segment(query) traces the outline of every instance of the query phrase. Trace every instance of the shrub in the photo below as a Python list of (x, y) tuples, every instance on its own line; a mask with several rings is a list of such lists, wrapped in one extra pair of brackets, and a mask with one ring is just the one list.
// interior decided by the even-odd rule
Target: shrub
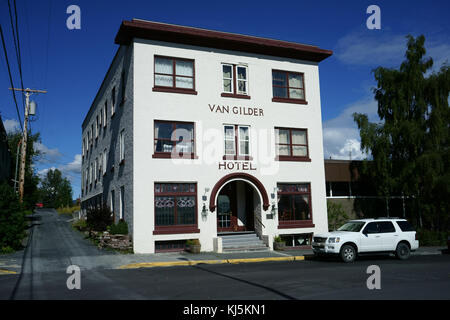
[(448, 234), (445, 232), (426, 230), (417, 230), (417, 233), (419, 241), (420, 246), (446, 246)]
[(275, 236), (274, 238), (274, 242), (280, 243), (284, 242), (280, 236)]
[(112, 214), (108, 206), (103, 206), (101, 207), (96, 207), (88, 208), (86, 216), (87, 227), (91, 230), (96, 231), (106, 231), (108, 226), (112, 223)]
[(83, 219), (79, 219), (81, 220), (78, 220), (71, 225), (76, 229), (77, 229), (81, 231), (85, 231), (87, 228), (87, 224), (86, 220)]
[(186, 245), (190, 246), (193, 245), (200, 245), (200, 241), (197, 239), (191, 239), (186, 241)]
[(72, 207), (61, 207), (57, 209), (57, 212), (60, 214), (72, 214), (77, 211), (80, 211), (80, 206), (74, 206)]
[(20, 248), (22, 240), (25, 236), (26, 220), (23, 205), (21, 205), (17, 196), (12, 187), (4, 183), (0, 185), (0, 195), (1, 193), (0, 202), (0, 248), (4, 251), (11, 250), (9, 248), (16, 250)]
[(109, 228), (109, 232), (112, 234), (120, 234), (127, 235), (128, 233), (128, 224), (122, 219), (116, 224), (112, 224)]
[(329, 201), (327, 201), (328, 222), (329, 226), (329, 230), (335, 230), (345, 223), (349, 218), (345, 211), (340, 203), (336, 203)]

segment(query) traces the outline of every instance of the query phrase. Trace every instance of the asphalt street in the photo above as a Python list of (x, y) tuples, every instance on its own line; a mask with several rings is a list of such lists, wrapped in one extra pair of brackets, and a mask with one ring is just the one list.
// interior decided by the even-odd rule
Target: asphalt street
[[(203, 265), (176, 267), (166, 267), (118, 270), (107, 263), (116, 255), (110, 252), (99, 250), (79, 233), (71, 229), (67, 217), (61, 216), (50, 210), (41, 210), (34, 218), (27, 249), (19, 254), (26, 256), (16, 274), (0, 274), (0, 299), (148, 299), (255, 300), (358, 299), (450, 299), (450, 255), (413, 256), (407, 261), (399, 261), (392, 257), (363, 257), (351, 264), (345, 264), (332, 259), (307, 261), (267, 262), (244, 264)], [(81, 289), (68, 290), (66, 283), (69, 276), (65, 271), (69, 265), (78, 265), (81, 270)], [(368, 290), (366, 282), (369, 276), (366, 269), (372, 264), (380, 267), (381, 289)], [(12, 257), (11, 265), (15, 265)]]

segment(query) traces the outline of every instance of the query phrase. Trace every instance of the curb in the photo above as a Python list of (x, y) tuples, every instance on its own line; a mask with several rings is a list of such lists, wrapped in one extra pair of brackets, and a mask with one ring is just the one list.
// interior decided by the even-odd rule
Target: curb
[(308, 259), (303, 256), (291, 256), (289, 257), (277, 257), (255, 258), (233, 259), (209, 260), (197, 260), (183, 261), (161, 262), (148, 262), (129, 264), (120, 266), (115, 269), (132, 269), (145, 268), (160, 267), (183, 266), (194, 266), (200, 264), (228, 264), (251, 263), (273, 261), (303, 261)]

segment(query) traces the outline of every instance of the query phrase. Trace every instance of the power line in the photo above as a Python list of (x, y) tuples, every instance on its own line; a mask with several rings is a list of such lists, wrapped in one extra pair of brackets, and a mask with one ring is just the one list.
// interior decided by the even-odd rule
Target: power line
[[(0, 26), (0, 33), (2, 41), (5, 57), (6, 62), (9, 76), (11, 87), (14, 88), (13, 81), (11, 74), (10, 66), (9, 61), (7, 54), (6, 46), (5, 44), (4, 37), (1, 25)], [(12, 90), (12, 93), (15, 104), (16, 109), (19, 120), (19, 123), (23, 133), (23, 129), (22, 120), (20, 114), (16, 97), (15, 92), (16, 91)]]

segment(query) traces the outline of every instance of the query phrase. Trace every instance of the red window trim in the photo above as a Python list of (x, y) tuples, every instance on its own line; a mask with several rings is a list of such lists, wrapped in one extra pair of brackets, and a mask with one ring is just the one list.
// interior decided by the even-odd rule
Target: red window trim
[[(158, 159), (171, 159), (175, 158), (188, 159), (198, 159), (198, 156), (196, 154), (196, 133), (195, 122), (179, 121), (160, 120), (154, 119), (154, 129), (153, 148), (154, 152), (151, 158)], [(173, 147), (172, 152), (157, 152), (155, 149), (155, 141), (160, 140), (169, 140), (167, 139), (157, 139), (155, 133), (155, 125), (157, 122), (164, 123), (169, 123), (173, 125), (180, 124), (193, 124), (193, 152), (189, 154), (185, 154), (181, 152), (177, 154)], [(176, 142), (177, 141), (170, 140), (173, 144), (175, 148)]]
[[(239, 152), (239, 127), (248, 127), (250, 134), (250, 128), (252, 128), (248, 125), (242, 125), (224, 124), (223, 127), (224, 128), (227, 126), (234, 126), (234, 133), (235, 131), (234, 138), (235, 150), (235, 154), (229, 155), (225, 154), (223, 157), (223, 160), (253, 160), (253, 157), (249, 155), (240, 155)], [(225, 131), (224, 133), (224, 144), (225, 142)], [(250, 139), (249, 141), (249, 152), (250, 150)]]
[[(279, 97), (275, 97), (275, 95), (272, 99), (272, 102), (293, 103), (298, 104), (303, 104), (307, 105), (306, 97), (305, 78), (304, 73), (300, 72), (282, 70), (276, 69), (272, 69), (272, 88), (274, 87), (285, 88), (287, 89), (287, 98)], [(285, 73), (286, 77), (286, 86), (282, 86), (276, 85), (273, 84), (273, 72), (276, 72)], [(302, 88), (300, 87), (290, 87), (289, 84), (289, 74), (292, 74), (301, 75), (302, 79)], [(290, 96), (289, 89), (295, 89), (302, 90), (303, 92), (303, 99), (291, 98)]]
[[(158, 55), (154, 55), (154, 86), (152, 90), (156, 92), (180, 93), (197, 95), (195, 79), (196, 78), (195, 67), (195, 60), (193, 59), (182, 58), (169, 56)], [(192, 62), (193, 68), (193, 76), (176, 75), (176, 60), (183, 61), (187, 61)], [(156, 59), (158, 58), (168, 59), (172, 60), (172, 74), (164, 74), (155, 72), (156, 68)], [(180, 88), (176, 87), (176, 77), (193, 78), (193, 89), (185, 88)], [(156, 74), (168, 76), (172, 76), (172, 87), (166, 86), (156, 85)]]
[(313, 222), (313, 215), (311, 197), (311, 183), (303, 183), (278, 183), (278, 185), (290, 185), (303, 184), (308, 185), (308, 191), (306, 192), (297, 191), (291, 192), (287, 192), (277, 191), (277, 195), (281, 194), (292, 195), (308, 195), (308, 200), (309, 208), (311, 219), (305, 220), (284, 220), (278, 219), (278, 229), (297, 228), (310, 228), (316, 226)]
[[(287, 155), (279, 155), (275, 157), (276, 162), (277, 161), (290, 161), (307, 162), (311, 162), (311, 160), (309, 156), (309, 148), (308, 129), (304, 128), (293, 128), (279, 127), (275, 127), (275, 130), (289, 130), (289, 139), (290, 143), (288, 144), (280, 144), (275, 142), (275, 146), (277, 149), (279, 145), (289, 145), (290, 155), (286, 156)], [(305, 131), (306, 133), (306, 145), (300, 144), (292, 144), (292, 131), (294, 130), (301, 131)], [(307, 155), (305, 156), (294, 156), (293, 153), (293, 146), (306, 146), (307, 151)]]
[[(233, 70), (233, 91), (232, 93), (228, 92), (223, 92), (221, 93), (221, 97), (227, 97), (243, 99), (251, 99), (251, 98), (248, 94), (248, 66), (232, 64), (230, 63), (223, 63), (222, 66), (222, 91), (223, 89), (223, 66), (225, 65), (232, 66)], [(247, 69), (247, 77), (246, 81), (247, 85), (247, 94), (243, 94), (237, 93), (237, 89), (236, 91), (237, 85), (237, 75), (236, 68), (238, 67), (242, 67)]]
[[(198, 228), (198, 210), (197, 187), (197, 183), (189, 182), (184, 182), (179, 184), (195, 184), (195, 192), (161, 192), (157, 193), (155, 186), (157, 184), (178, 184), (179, 183), (164, 182), (154, 182), (154, 197), (161, 196), (170, 196), (174, 197), (183, 196), (193, 196), (196, 202), (195, 205), (195, 224), (183, 225), (156, 226), (156, 205), (154, 201), (154, 220), (155, 222), (153, 234), (155, 235), (160, 234), (172, 234), (195, 233), (199, 233), (200, 231)], [(175, 217), (174, 219), (176, 222), (177, 214), (177, 207), (175, 204), (174, 208), (175, 212), (174, 213)]]

